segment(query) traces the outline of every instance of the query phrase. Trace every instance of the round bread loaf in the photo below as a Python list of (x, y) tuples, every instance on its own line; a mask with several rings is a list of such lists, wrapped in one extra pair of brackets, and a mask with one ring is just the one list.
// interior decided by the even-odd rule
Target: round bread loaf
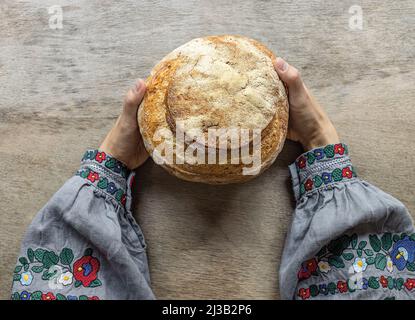
[(257, 41), (242, 36), (222, 35), (194, 39), (171, 52), (155, 66), (146, 82), (147, 90), (138, 114), (139, 125), (146, 149), (156, 162), (172, 174), (184, 180), (214, 184), (236, 183), (246, 181), (256, 176), (272, 164), (281, 150), (285, 140), (288, 123), (288, 103), (286, 91), (272, 64), (273, 53)]

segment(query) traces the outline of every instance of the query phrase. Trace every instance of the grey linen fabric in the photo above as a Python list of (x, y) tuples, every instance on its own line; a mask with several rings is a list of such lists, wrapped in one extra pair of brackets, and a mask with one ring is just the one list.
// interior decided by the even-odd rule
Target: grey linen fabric
[[(287, 236), (280, 269), (280, 286), (282, 299), (407, 299), (415, 297), (415, 231), (410, 217), (404, 205), (396, 199), (357, 177), (348, 155), (347, 145), (337, 144), (315, 149), (300, 156), (290, 168), (297, 203), (290, 231)], [(75, 176), (68, 180), (36, 216), (27, 231), (14, 274), (11, 298), (20, 300), (111, 299), (155, 299), (151, 289), (144, 237), (131, 212), (131, 190), (135, 176), (124, 165), (111, 156), (97, 150), (89, 150), (84, 156), (80, 169)]]
[(346, 144), (338, 144), (315, 149), (300, 156), (290, 167), (294, 191), (297, 202), (290, 231), (287, 236), (280, 268), (280, 290), (282, 299), (407, 299), (415, 297), (415, 237), (413, 223), (407, 210), (401, 202), (365, 181), (358, 179), (349, 158)]

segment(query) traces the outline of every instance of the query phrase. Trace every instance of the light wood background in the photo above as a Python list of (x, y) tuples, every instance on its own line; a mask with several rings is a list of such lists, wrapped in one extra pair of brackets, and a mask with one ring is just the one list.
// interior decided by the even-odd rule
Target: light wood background
[[(193, 38), (206, 35), (229, 33), (240, 34), (258, 39), (301, 70), (304, 79), (331, 116), (344, 142), (350, 145), (351, 155), (359, 175), (400, 199), (414, 212), (415, 151), (415, 4), (414, 0), (388, 1), (369, 0), (323, 1), (240, 1), (184, 1), (180, 0), (140, 1), (80, 0), (76, 1), (46, 0), (27, 1), (1, 0), (0, 5), (0, 291), (0, 298), (9, 298), (12, 275), (23, 233), (36, 213), (75, 170), (86, 147), (96, 147), (110, 128), (119, 112), (123, 95), (137, 77), (146, 77), (154, 64), (171, 50)], [(154, 292), (160, 298), (278, 298), (278, 269), (285, 236), (294, 206), (287, 167), (302, 151), (298, 145), (288, 142), (276, 163), (260, 177), (246, 184), (215, 187), (184, 182), (170, 176), (149, 160), (138, 172), (135, 214), (146, 236)], [(49, 29), (48, 6), (61, 5), (63, 10), (63, 30)], [(358, 4), (363, 8), (363, 30), (352, 31), (349, 27), (349, 7)]]

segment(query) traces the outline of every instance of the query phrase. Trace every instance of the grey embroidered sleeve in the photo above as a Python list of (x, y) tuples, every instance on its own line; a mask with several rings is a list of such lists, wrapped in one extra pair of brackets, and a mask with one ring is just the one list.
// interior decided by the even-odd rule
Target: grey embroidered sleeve
[(24, 300), (109, 299), (154, 299), (151, 288), (143, 234), (132, 216), (131, 207), (131, 190), (134, 179), (134, 173), (129, 171), (123, 164), (107, 154), (96, 150), (85, 152), (80, 169), (75, 176), (68, 180), (35, 217), (25, 235), (13, 278), (12, 299)]
[(415, 299), (415, 232), (411, 218), (405, 206), (395, 198), (357, 177), (349, 157), (347, 146), (342, 143), (312, 150), (300, 156), (290, 168), (295, 196), (297, 202), (290, 231), (288, 233), (280, 267), (280, 282), (281, 298), (288, 299)]

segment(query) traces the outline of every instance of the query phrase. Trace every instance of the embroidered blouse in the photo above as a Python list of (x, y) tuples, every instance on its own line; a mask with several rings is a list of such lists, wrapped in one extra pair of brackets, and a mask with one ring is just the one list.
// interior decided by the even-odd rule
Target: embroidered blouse
[[(296, 206), (291, 227), (287, 237), (280, 267), (280, 291), (282, 299), (410, 299), (415, 297), (415, 230), (409, 213), (401, 202), (358, 177), (351, 163), (346, 144), (337, 144), (315, 149), (301, 155), (289, 168), (291, 173)], [(37, 214), (26, 232), (17, 264), (14, 270), (11, 298), (19, 300), (76, 300), (99, 299), (155, 299), (151, 287), (143, 234), (131, 213), (131, 192), (135, 175), (116, 159), (98, 150), (89, 150), (84, 154), (79, 171), (71, 178), (63, 186)]]

